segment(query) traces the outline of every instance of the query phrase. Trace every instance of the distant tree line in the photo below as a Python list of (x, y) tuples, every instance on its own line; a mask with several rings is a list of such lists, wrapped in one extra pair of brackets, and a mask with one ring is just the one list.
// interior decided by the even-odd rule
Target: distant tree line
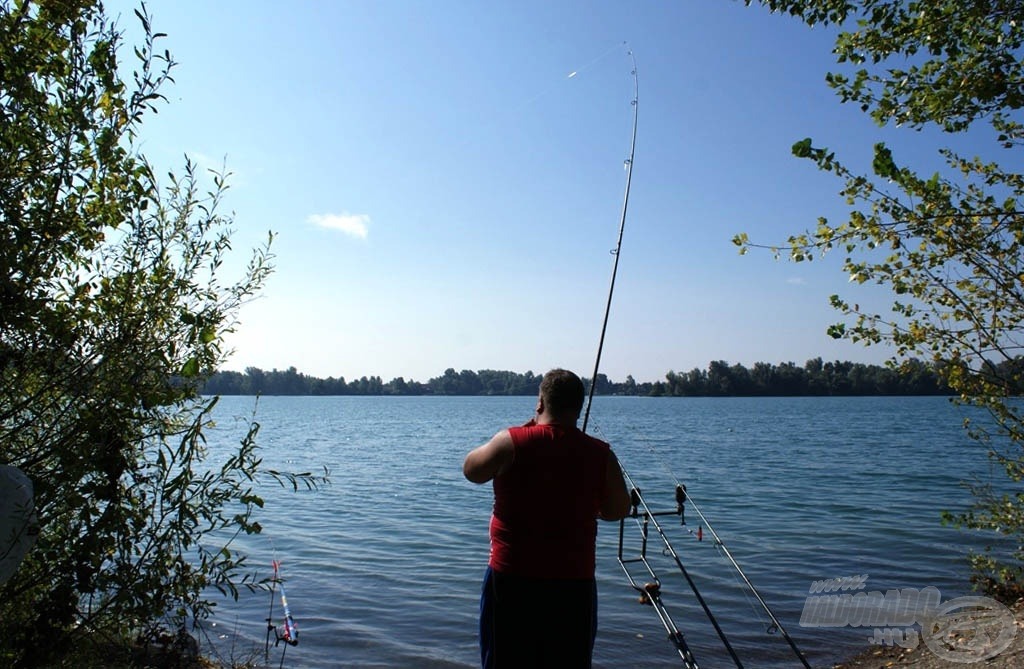
[[(623, 382), (613, 382), (603, 374), (598, 374), (595, 393), (603, 395), (660, 396), (845, 396), (868, 395), (951, 395), (951, 391), (934, 365), (917, 360), (909, 360), (898, 368), (840, 361), (824, 362), (819, 356), (799, 366), (791, 362), (776, 364), (757, 362), (751, 368), (719, 360), (711, 362), (706, 370), (695, 368), (688, 372), (669, 371), (663, 381), (637, 382), (629, 374)], [(220, 371), (207, 380), (201, 390), (204, 394), (241, 395), (535, 395), (542, 377), (530, 371), (523, 373), (493, 370), (456, 370), (450, 367), (440, 376), (421, 382), (398, 377), (386, 382), (379, 376), (363, 377), (348, 381), (343, 377), (317, 378), (300, 373), (294, 366), (282, 371), (249, 367), (244, 372)]]

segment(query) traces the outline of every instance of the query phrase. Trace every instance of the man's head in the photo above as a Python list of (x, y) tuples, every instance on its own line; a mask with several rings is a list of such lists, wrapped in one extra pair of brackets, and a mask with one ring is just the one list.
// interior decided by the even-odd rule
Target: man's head
[(583, 407), (585, 392), (583, 383), (579, 377), (570, 371), (562, 369), (553, 369), (545, 374), (541, 381), (539, 395), (539, 410), (544, 410), (549, 414), (556, 417), (577, 419)]

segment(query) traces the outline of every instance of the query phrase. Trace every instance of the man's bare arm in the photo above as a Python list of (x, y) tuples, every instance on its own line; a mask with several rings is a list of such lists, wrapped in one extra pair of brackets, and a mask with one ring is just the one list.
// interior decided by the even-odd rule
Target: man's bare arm
[(465, 458), (463, 468), (464, 475), (469, 481), (480, 484), (491, 480), (503, 472), (512, 462), (514, 455), (514, 445), (508, 430), (502, 430), (486, 443), (472, 450)]
[(628, 515), (631, 505), (630, 497), (617, 459), (613, 452), (610, 451), (606, 469), (605, 496), (601, 502), (599, 514), (602, 519), (612, 521), (622, 519)]

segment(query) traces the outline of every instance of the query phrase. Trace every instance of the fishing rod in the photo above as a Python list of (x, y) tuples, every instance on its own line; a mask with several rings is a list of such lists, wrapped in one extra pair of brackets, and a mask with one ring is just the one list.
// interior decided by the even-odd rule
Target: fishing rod
[[(620, 461), (620, 467), (631, 488), (632, 515), (641, 525), (643, 547), (640, 558), (624, 560), (623, 553), (624, 518), (620, 522), (618, 559), (632, 587), (641, 593), (641, 602), (652, 605), (667, 631), (683, 662), (685, 669), (698, 669), (697, 663), (685, 641), (684, 635), (676, 626), (667, 609), (661, 601), (660, 582), (646, 557), (646, 549), (649, 523), (653, 523), (702, 606), (711, 620), (731, 655), (736, 658), (728, 642), (661, 528), (653, 518), (654, 513), (648, 508)], [(585, 433), (587, 429), (597, 381), (610, 312), (621, 251), (629, 200), (638, 126), (638, 102), (639, 98), (637, 66), (634, 52), (629, 48), (628, 54), (632, 62), (633, 96), (632, 102), (633, 116), (629, 158), (625, 160), (626, 180), (616, 246), (611, 252), (614, 258), (609, 288), (589, 392), (581, 430)], [(630, 574), (627, 564), (641, 560), (655, 582), (639, 586)], [(643, 521), (638, 520), (638, 505), (644, 505)]]
[[(698, 529), (698, 540), (702, 539), (702, 528), (706, 526), (714, 541), (714, 545), (721, 550), (734, 569), (770, 619), (772, 624), (766, 629), (769, 634), (779, 632), (793, 651), (804, 667), (811, 669), (810, 665), (788, 632), (748, 577), (721, 538), (691, 496), (687, 494), (685, 486), (670, 472), (670, 474), (676, 483), (676, 492), (682, 524), (685, 524), (685, 516), (683, 512), (682, 504), (688, 500), (702, 522)], [(682, 499), (679, 499), (681, 493)]]
[[(658, 522), (655, 516), (668, 515), (678, 515), (683, 518), (686, 496), (685, 487), (679, 484), (676, 489), (676, 510), (653, 512), (625, 468), (619, 465), (630, 490), (631, 510), (629, 516), (635, 520), (641, 531), (641, 547), (638, 557), (624, 558), (624, 537), (625, 517), (620, 522), (618, 560), (632, 587), (641, 593), (640, 603), (652, 605), (669, 634), (669, 638), (675, 645), (687, 669), (697, 669), (697, 665), (681, 633), (675, 625), (661, 601), (661, 581), (647, 559), (647, 550), (649, 535), (649, 525), (653, 526), (663, 542), (665, 553), (672, 557), (704, 612), (736, 666), (741, 669), (743, 665), (674, 548), (664, 530)], [(631, 575), (627, 564), (642, 563), (653, 580), (640, 587)]]
[[(656, 519), (658, 515), (677, 514), (685, 526), (684, 505), (688, 498), (685, 487), (676, 479), (676, 510), (657, 512), (650, 509), (620, 460), (620, 469), (630, 489), (631, 511), (629, 515), (639, 526), (641, 533), (641, 549), (638, 557), (628, 558), (624, 557), (624, 530), (626, 519), (620, 519), (618, 560), (631, 586), (640, 593), (640, 601), (653, 607), (681, 658), (685, 669), (699, 669), (684, 637), (661, 600), (661, 582), (647, 558), (646, 551), (652, 524), (664, 545), (664, 552), (671, 556), (736, 666), (742, 669), (742, 664), (663, 529)], [(630, 48), (628, 54), (632, 62), (633, 96), (631, 103), (633, 110), (632, 130), (629, 156), (625, 163), (627, 175), (616, 245), (611, 252), (614, 257), (609, 288), (582, 427), (584, 434), (587, 429), (598, 377), (621, 251), (629, 200), (638, 126), (638, 80), (636, 59)], [(706, 524), (717, 546), (720, 547), (773, 622), (768, 633), (779, 630), (804, 667), (811, 669), (800, 650), (746, 575), (701, 511), (690, 499), (703, 524), (698, 528), (697, 539), (702, 540), (702, 527)], [(633, 578), (628, 565), (641, 562), (653, 581), (641, 585)]]
[(632, 72), (634, 94), (631, 103), (633, 110), (632, 133), (629, 157), (625, 162), (626, 172), (626, 182), (616, 246), (612, 253), (614, 259), (609, 288), (591, 383), (582, 426), (581, 430), (585, 433), (588, 425), (591, 408), (595, 392), (603, 347), (609, 318), (623, 238), (629, 199), (631, 179), (636, 142), (638, 122), (638, 81), (636, 61), (633, 51), (629, 49), (628, 54), (632, 62)]
[[(276, 558), (272, 562), (274, 573), (271, 583), (270, 602), (267, 620), (267, 633), (265, 647), (265, 661), (269, 660), (270, 640), (270, 635), (273, 631), (275, 638), (275, 649), (283, 640), (286, 644), (282, 651), (279, 668), (283, 667), (285, 656), (288, 646), (296, 646), (298, 642), (298, 630), (290, 611), (283, 582), (280, 576), (280, 562)], [(275, 625), (273, 621), (274, 598), (275, 590), (279, 585), (281, 590), (280, 598), (283, 611), (283, 621), (280, 627)]]
[[(673, 558), (708, 618), (738, 668), (742, 666), (739, 660), (711, 612), (704, 601), (666, 534), (654, 516), (679, 515), (681, 525), (686, 526), (685, 505), (688, 501), (702, 521), (695, 534), (698, 541), (703, 541), (703, 528), (706, 527), (712, 538), (715, 546), (721, 550), (771, 621), (767, 630), (769, 634), (780, 633), (805, 669), (812, 668), (796, 644), (742, 568), (682, 483), (673, 475), (676, 485), (675, 489), (676, 509), (669, 511), (651, 511), (629, 474), (620, 464), (623, 474), (631, 490), (631, 515), (641, 528), (642, 540), (639, 556), (627, 560), (623, 555), (624, 546), (623, 527), (626, 519), (620, 522), (619, 551), (619, 561), (632, 586), (641, 593), (652, 588), (660, 595), (661, 582), (647, 560), (648, 524), (652, 524), (665, 545), (664, 553)], [(634, 580), (626, 565), (639, 562), (643, 564), (654, 581), (641, 587)], [(672, 641), (677, 631), (666, 625)], [(642, 603), (661, 606), (660, 602), (646, 602), (641, 594)]]

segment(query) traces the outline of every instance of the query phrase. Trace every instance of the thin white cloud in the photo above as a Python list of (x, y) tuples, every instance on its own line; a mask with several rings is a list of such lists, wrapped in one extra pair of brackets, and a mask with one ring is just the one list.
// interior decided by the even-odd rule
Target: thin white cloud
[(349, 236), (364, 239), (368, 237), (368, 225), (370, 221), (370, 216), (363, 214), (350, 214), (346, 212), (339, 214), (314, 214), (309, 216), (307, 220), (316, 226), (340, 231)]
[(791, 277), (786, 279), (786, 283), (792, 285), (806, 285), (806, 280), (801, 277)]

